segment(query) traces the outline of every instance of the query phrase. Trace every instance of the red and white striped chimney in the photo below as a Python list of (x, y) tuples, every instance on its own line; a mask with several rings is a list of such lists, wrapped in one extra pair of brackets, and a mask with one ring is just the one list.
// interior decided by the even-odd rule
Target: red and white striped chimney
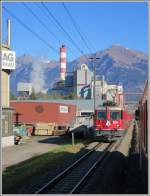
[(60, 47), (60, 78), (61, 80), (65, 80), (66, 68), (66, 49), (65, 45), (62, 45), (61, 49)]

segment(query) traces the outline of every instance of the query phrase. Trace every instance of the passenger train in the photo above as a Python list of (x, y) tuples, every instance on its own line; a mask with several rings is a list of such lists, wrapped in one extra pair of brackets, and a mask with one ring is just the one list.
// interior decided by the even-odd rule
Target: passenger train
[(121, 137), (125, 134), (127, 129), (128, 129), (129, 125), (130, 122), (133, 118), (132, 114), (128, 113), (124, 108), (125, 107), (113, 106), (99, 106), (101, 107), (97, 107), (95, 111), (94, 124), (94, 133), (95, 137), (99, 138), (102, 140), (110, 140), (108, 141), (116, 140)]
[(144, 90), (140, 100), (139, 102), (138, 109), (135, 113), (135, 117), (138, 123), (139, 131), (140, 137), (139, 135), (140, 141), (140, 150), (144, 158), (148, 159), (148, 79), (145, 84)]

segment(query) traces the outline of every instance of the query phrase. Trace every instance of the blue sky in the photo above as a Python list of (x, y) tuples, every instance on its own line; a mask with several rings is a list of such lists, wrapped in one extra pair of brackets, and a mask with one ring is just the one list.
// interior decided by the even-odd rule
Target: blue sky
[[(107, 48), (114, 44), (120, 44), (125, 47), (140, 50), (147, 54), (148, 46), (148, 10), (147, 3), (137, 2), (89, 2), (66, 2), (65, 4), (80, 28), (80, 30), (88, 39), (88, 45), (93, 53), (100, 50)], [(4, 44), (6, 37), (6, 21), (9, 16), (11, 20), (12, 32), (12, 49), (16, 51), (16, 55), (19, 56), (23, 54), (28, 54), (49, 60), (53, 59), (58, 60), (59, 56), (59, 50), (60, 44), (65, 44), (68, 50), (67, 55), (69, 61), (81, 56), (81, 53), (76, 48), (68, 39), (61, 30), (56, 27), (53, 22), (48, 16), (46, 10), (42, 7), (41, 3), (33, 2), (26, 2), (26, 3), (40, 19), (40, 20), (46, 24), (48, 29), (54, 33), (60, 41), (56, 40), (29, 12), (24, 6), (22, 2), (4, 2), (3, 5), (35, 32), (39, 35), (57, 51), (55, 52), (48, 47), (17, 22), (13, 17), (4, 10), (2, 13), (2, 39)], [(71, 22), (61, 2), (45, 2), (46, 5), (68, 33), (81, 50), (86, 54), (90, 52), (82, 41)]]

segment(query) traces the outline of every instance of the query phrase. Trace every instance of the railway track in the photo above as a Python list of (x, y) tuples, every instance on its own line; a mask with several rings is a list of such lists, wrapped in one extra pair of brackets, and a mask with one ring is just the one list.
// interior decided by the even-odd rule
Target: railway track
[(109, 152), (113, 147), (115, 143), (105, 144), (107, 143), (100, 143), (90, 150), (75, 162), (54, 178), (51, 180), (37, 191), (36, 190), (35, 194), (70, 194), (79, 193), (82, 187), (93, 173), (95, 170), (107, 156)]

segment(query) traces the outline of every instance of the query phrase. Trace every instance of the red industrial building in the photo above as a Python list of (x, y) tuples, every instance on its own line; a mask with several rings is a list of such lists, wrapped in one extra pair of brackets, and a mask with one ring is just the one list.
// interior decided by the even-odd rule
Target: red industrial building
[(75, 105), (56, 103), (45, 102), (31, 101), (11, 101), (10, 105), (11, 105), (12, 108), (14, 108), (13, 122), (16, 124), (24, 123), (25, 124), (45, 123), (55, 123), (59, 126), (67, 126), (72, 121), (76, 114), (76, 107)]

